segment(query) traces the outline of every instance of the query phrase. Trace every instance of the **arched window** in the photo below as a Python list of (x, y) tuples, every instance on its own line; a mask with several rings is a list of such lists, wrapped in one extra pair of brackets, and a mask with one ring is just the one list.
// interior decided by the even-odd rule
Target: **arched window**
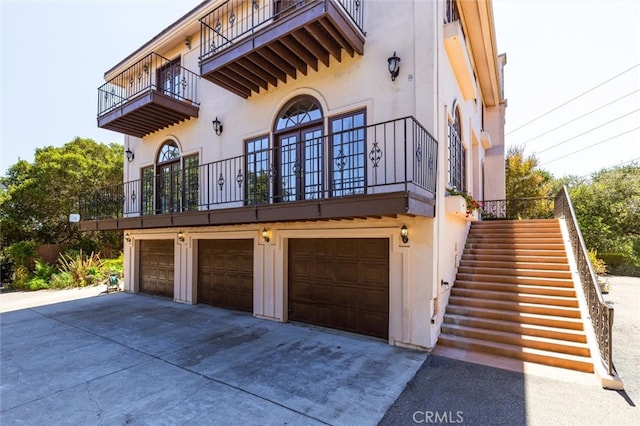
[(453, 118), (453, 122), (449, 121), (448, 126), (448, 152), (449, 156), (448, 167), (448, 184), (460, 191), (467, 191), (466, 184), (466, 151), (462, 143), (461, 137), (462, 133), (460, 113), (459, 109), (454, 101)]
[(284, 106), (278, 115), (274, 124), (275, 142), (278, 150), (276, 159), (278, 182), (275, 188), (275, 201), (291, 201), (321, 198), (323, 185), (322, 176), (323, 160), (322, 156), (323, 152), (322, 144), (323, 138), (323, 116), (321, 107), (317, 100), (310, 96), (303, 95), (293, 99)]
[(197, 210), (198, 204), (198, 156), (194, 155), (182, 157), (177, 143), (172, 140), (166, 140), (160, 148), (157, 155), (155, 165), (146, 167), (142, 171), (142, 214), (156, 214), (169, 213), (188, 210)]

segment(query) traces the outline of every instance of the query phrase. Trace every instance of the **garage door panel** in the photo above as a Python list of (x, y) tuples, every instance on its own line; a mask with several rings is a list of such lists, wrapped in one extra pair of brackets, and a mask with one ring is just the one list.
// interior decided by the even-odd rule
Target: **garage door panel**
[(198, 302), (225, 308), (253, 312), (253, 240), (199, 240), (198, 255)]
[[(289, 318), (293, 320), (386, 338), (388, 337), (389, 271), (389, 239), (290, 239), (289, 244), (288, 268), (289, 276)], [(376, 324), (368, 324), (372, 320)]]
[(174, 294), (174, 240), (140, 240), (139, 285), (140, 292), (164, 296), (173, 298)]

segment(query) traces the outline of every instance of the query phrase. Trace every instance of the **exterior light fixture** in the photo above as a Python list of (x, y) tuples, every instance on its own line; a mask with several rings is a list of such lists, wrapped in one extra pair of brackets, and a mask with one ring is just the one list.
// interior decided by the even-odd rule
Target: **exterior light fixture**
[(391, 76), (391, 80), (394, 81), (397, 76), (398, 76), (400, 67), (399, 64), (401, 59), (397, 56), (396, 57), (396, 53), (394, 50), (393, 56), (389, 57), (388, 60), (388, 69)]
[(223, 126), (221, 122), (218, 119), (216, 115), (215, 121), (214, 119), (212, 122), (213, 128), (216, 134), (216, 135), (220, 136), (223, 130)]
[(125, 235), (125, 239), (127, 243), (131, 243), (132, 239), (129, 233), (127, 232)]
[(401, 236), (402, 242), (406, 244), (409, 240), (408, 235), (408, 229), (406, 225), (403, 225), (401, 228)]
[(270, 242), (270, 240), (269, 231), (265, 228), (263, 228), (262, 233), (261, 232), (262, 237), (265, 242), (266, 243)]
[(185, 239), (184, 233), (181, 229), (178, 233), (177, 237), (179, 242), (182, 243), (186, 240)]
[(190, 49), (191, 49), (191, 37), (189, 36), (188, 35), (185, 39), (184, 43), (187, 48)]
[(128, 162), (132, 162), (134, 158), (134, 154), (128, 147), (127, 150), (125, 152), (126, 157), (128, 161)]

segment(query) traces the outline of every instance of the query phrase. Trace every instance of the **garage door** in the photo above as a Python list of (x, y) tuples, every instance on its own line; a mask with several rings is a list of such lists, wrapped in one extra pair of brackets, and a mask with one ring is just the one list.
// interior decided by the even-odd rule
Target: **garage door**
[(139, 281), (139, 291), (145, 293), (159, 295), (174, 298), (174, 240), (140, 240), (140, 246)]
[(388, 338), (389, 274), (389, 239), (290, 239), (288, 261), (288, 307), (289, 319), (383, 338)]
[(197, 297), (198, 303), (203, 303), (225, 308), (253, 312), (253, 240), (199, 240), (198, 253), (198, 274)]

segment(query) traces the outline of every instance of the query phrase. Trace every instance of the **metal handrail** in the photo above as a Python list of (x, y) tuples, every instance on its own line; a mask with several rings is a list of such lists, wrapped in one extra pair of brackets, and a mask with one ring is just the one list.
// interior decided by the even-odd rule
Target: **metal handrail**
[(227, 48), (236, 41), (245, 37), (276, 21), (282, 16), (286, 15), (313, 3), (333, 1), (340, 5), (352, 21), (363, 34), (364, 6), (364, 0), (226, 0), (210, 12), (199, 19), (201, 24), (200, 33), (201, 38), (199, 58), (201, 62)]
[(567, 188), (563, 187), (556, 196), (554, 209), (556, 218), (564, 217), (572, 244), (579, 275), (588, 305), (589, 313), (598, 343), (601, 358), (607, 369), (609, 375), (613, 375), (615, 371), (612, 355), (612, 344), (614, 309), (605, 302), (595, 273), (589, 258), (588, 253)]
[(198, 92), (198, 85), (199, 75), (183, 67), (156, 53), (152, 52), (141, 59), (114, 77), (98, 88), (98, 113), (99, 117), (125, 104), (132, 99), (151, 90), (157, 91), (175, 99), (199, 105)]

